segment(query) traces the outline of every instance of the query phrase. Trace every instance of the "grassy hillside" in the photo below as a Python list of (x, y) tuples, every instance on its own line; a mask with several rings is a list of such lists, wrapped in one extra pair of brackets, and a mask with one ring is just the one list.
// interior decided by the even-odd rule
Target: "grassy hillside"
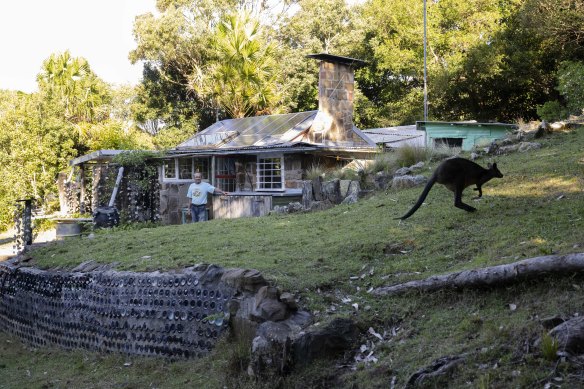
[[(32, 263), (43, 268), (71, 267), (88, 260), (104, 263), (117, 262), (117, 269), (134, 270), (174, 269), (199, 263), (259, 269), (274, 284), (299, 296), (300, 304), (316, 313), (316, 321), (325, 321), (335, 316), (352, 316), (363, 330), (362, 343), (378, 362), (331, 361), (299, 371), (277, 383), (283, 387), (389, 387), (392, 381), (401, 388), (413, 373), (442, 356), (465, 355), (466, 359), (450, 376), (433, 381), (429, 386), (470, 386), (477, 387), (542, 386), (548, 382), (570, 386), (584, 385), (580, 365), (554, 357), (536, 341), (544, 332), (540, 319), (552, 315), (570, 316), (584, 313), (582, 306), (584, 275), (546, 278), (500, 288), (440, 292), (374, 299), (367, 291), (371, 288), (458, 270), (501, 264), (545, 254), (584, 252), (584, 129), (556, 134), (543, 140), (542, 149), (496, 157), (499, 168), (505, 176), (483, 186), (483, 200), (474, 202), (472, 189), (466, 190), (464, 200), (479, 209), (472, 215), (453, 207), (453, 194), (438, 184), (429, 194), (425, 205), (403, 223), (392, 219), (405, 213), (415, 201), (422, 189), (380, 192), (359, 203), (316, 213), (248, 219), (213, 221), (202, 224), (97, 233), (93, 239), (69, 240), (34, 250)], [(245, 366), (245, 348), (224, 346), (202, 361), (175, 362), (40, 350), (26, 351), (15, 338), (0, 334), (0, 387), (19, 387), (24, 381), (32, 385), (95, 387), (170, 387), (197, 383), (205, 387), (257, 387), (239, 367)], [(105, 384), (98, 383), (106, 365), (112, 367)], [(368, 333), (369, 327), (383, 336), (383, 341)], [(483, 166), (490, 160), (484, 159), (477, 161)], [(266, 387), (276, 386), (276, 382), (267, 382)], [(427, 176), (436, 165), (427, 168)]]

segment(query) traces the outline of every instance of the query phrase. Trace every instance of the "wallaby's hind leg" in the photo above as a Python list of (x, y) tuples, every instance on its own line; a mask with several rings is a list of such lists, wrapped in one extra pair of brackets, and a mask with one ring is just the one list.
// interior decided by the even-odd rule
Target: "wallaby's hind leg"
[(473, 212), (477, 209), (473, 207), (466, 204), (462, 202), (462, 194), (463, 188), (457, 187), (455, 191), (455, 207), (462, 209), (468, 212)]

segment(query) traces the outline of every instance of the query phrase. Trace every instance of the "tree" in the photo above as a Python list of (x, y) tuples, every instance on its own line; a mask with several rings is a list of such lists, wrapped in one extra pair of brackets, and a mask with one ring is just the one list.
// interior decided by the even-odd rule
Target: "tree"
[(41, 72), (37, 77), (40, 92), (44, 95), (44, 98), (62, 106), (65, 119), (73, 123), (85, 121), (98, 121), (107, 118), (107, 113), (100, 109), (110, 101), (109, 87), (92, 72), (87, 60), (81, 57), (73, 58), (68, 50), (64, 52), (52, 54), (43, 64)]
[(229, 116), (236, 118), (254, 115), (269, 114), (278, 111), (280, 99), (278, 89), (275, 57), (273, 45), (264, 39), (259, 21), (253, 18), (247, 13), (232, 14), (226, 15), (217, 28), (212, 41), (213, 52), (212, 57), (205, 66), (197, 66), (191, 77), (190, 87), (200, 95), (203, 99), (212, 101), (213, 105), (226, 111)]

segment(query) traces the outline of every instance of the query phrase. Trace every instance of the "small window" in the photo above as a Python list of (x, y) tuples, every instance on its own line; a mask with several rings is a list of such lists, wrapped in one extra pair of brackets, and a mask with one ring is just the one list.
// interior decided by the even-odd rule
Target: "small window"
[(193, 178), (193, 159), (191, 158), (179, 158), (178, 160), (179, 172), (179, 179), (185, 179), (192, 180)]
[(282, 190), (284, 187), (283, 183), (284, 173), (283, 157), (272, 157), (266, 158), (262, 157), (258, 157), (257, 168), (257, 184), (258, 190)]
[(176, 179), (176, 174), (175, 159), (166, 159), (168, 160), (164, 160), (163, 164), (164, 178), (167, 179)]
[(434, 147), (446, 146), (452, 148), (462, 148), (463, 138), (435, 138), (434, 141)]
[(203, 179), (208, 180), (209, 178), (209, 159), (207, 158), (194, 158), (194, 172), (197, 173), (201, 173)]
[(235, 160), (231, 158), (216, 158), (216, 172), (215, 176), (216, 180), (216, 186), (220, 188), (221, 190), (229, 192), (234, 192), (236, 188), (236, 179)]

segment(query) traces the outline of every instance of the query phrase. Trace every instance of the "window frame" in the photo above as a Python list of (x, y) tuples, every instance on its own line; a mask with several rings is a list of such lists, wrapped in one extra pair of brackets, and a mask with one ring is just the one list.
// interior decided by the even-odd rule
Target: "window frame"
[[(256, 191), (260, 192), (282, 192), (286, 190), (285, 185), (285, 171), (284, 158), (283, 154), (273, 154), (271, 155), (257, 155), (256, 162)], [(269, 171), (279, 171), (280, 183), (280, 188), (266, 188), (262, 186), (269, 182), (261, 179), (267, 176), (262, 173), (266, 170), (261, 167), (266, 166), (266, 162), (261, 162), (261, 160), (266, 160), (269, 159), (274, 160), (279, 159), (280, 169), (272, 169)], [(268, 183), (270, 184), (274, 184), (274, 180)], [(272, 175), (271, 177), (276, 177), (276, 175)]]
[[(163, 182), (168, 183), (186, 183), (194, 181), (195, 166), (196, 166), (195, 160), (206, 160), (206, 172), (201, 172), (204, 180), (208, 180), (210, 175), (210, 157), (172, 157), (164, 159), (162, 166), (162, 172)], [(191, 169), (190, 167), (191, 174), (191, 178), (180, 178), (180, 166), (179, 159), (190, 159)], [(172, 160), (174, 168), (174, 173), (173, 177), (167, 177), (167, 162)]]

